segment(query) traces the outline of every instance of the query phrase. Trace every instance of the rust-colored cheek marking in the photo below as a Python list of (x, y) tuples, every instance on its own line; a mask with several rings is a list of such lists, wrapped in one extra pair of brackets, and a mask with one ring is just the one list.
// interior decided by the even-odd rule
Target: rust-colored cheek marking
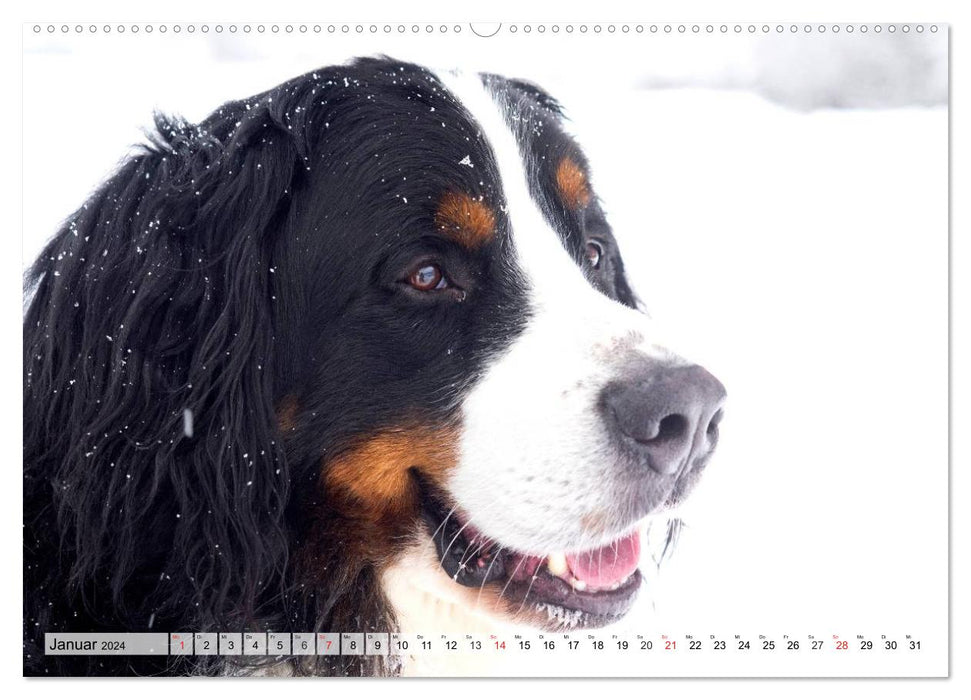
[(324, 484), (328, 492), (350, 500), (356, 516), (375, 521), (391, 516), (405, 515), (415, 507), (415, 495), (408, 469), (416, 466), (426, 478), (442, 485), (448, 472), (455, 465), (457, 450), (457, 431), (453, 428), (415, 426), (390, 429), (365, 437), (333, 459), (324, 458), (322, 464)]
[(296, 419), (299, 409), (298, 399), (295, 395), (290, 394), (283, 397), (279, 402), (276, 408), (276, 417), (278, 430), (285, 435), (296, 429)]
[(557, 189), (560, 197), (565, 206), (572, 210), (581, 209), (589, 205), (591, 198), (590, 190), (586, 175), (577, 163), (571, 157), (564, 157), (557, 167), (555, 176)]
[(471, 249), (477, 248), (492, 239), (495, 233), (495, 215), (492, 209), (482, 201), (467, 194), (452, 192), (448, 192), (442, 197), (435, 215), (435, 222), (441, 232), (464, 247)]

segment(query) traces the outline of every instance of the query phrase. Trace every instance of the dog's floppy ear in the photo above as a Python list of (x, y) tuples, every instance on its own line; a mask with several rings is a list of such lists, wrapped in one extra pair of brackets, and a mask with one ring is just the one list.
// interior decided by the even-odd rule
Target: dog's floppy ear
[(62, 560), (73, 591), (80, 593), (90, 615), (135, 629), (165, 620), (191, 619), (198, 629), (224, 624), (240, 626), (252, 616), (260, 598), (282, 582), (288, 554), (284, 520), (290, 474), (273, 425), (271, 353), (275, 342), (270, 242), (287, 212), (291, 189), (304, 168), (305, 149), (270, 99), (258, 100), (229, 104), (198, 126), (158, 117), (152, 145), (128, 160), (57, 233), (27, 276), (29, 304), (24, 327), (24, 390), (25, 504), (34, 519), (28, 523), (24, 551), (48, 551), (53, 561)]

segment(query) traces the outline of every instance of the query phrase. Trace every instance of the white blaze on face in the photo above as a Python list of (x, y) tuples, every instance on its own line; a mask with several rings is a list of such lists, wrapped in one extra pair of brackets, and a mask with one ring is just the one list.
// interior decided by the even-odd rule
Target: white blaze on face
[(458, 507), (476, 528), (505, 546), (531, 554), (594, 548), (612, 541), (641, 514), (632, 512), (630, 485), (632, 477), (609, 437), (597, 402), (606, 383), (621, 378), (621, 364), (637, 356), (676, 359), (655, 343), (649, 318), (595, 291), (563, 246), (559, 237), (530, 195), (524, 163), (512, 131), (505, 122), (503, 108), (475, 76), (444, 76), (447, 87), (473, 116), (496, 156), (511, 225), (516, 259), (511, 262), (526, 274), (531, 317), (524, 331), (488, 367), (463, 404), (463, 431), (458, 462), (447, 485)]

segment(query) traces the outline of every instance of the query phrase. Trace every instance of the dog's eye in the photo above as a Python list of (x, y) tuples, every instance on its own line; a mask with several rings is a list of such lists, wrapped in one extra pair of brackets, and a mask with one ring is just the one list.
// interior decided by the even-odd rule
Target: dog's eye
[(592, 269), (597, 269), (599, 266), (604, 253), (603, 247), (598, 241), (591, 240), (586, 243), (584, 254), (587, 261)]
[(408, 279), (408, 283), (417, 290), (425, 292), (445, 289), (450, 286), (447, 279), (439, 266), (432, 264), (424, 264), (413, 272)]

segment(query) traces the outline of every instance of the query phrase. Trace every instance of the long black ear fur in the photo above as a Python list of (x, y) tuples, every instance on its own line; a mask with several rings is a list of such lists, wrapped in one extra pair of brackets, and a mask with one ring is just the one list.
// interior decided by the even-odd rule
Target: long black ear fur
[(157, 116), (153, 143), (128, 160), (62, 227), (26, 276), (28, 307), (24, 321), (25, 670), (42, 672), (43, 631), (113, 629), (126, 631), (243, 629), (257, 617), (268, 591), (283, 590), (288, 554), (284, 515), (288, 499), (289, 469), (274, 431), (271, 354), (275, 336), (269, 250), (307, 151), (270, 100), (229, 104), (197, 127)]

